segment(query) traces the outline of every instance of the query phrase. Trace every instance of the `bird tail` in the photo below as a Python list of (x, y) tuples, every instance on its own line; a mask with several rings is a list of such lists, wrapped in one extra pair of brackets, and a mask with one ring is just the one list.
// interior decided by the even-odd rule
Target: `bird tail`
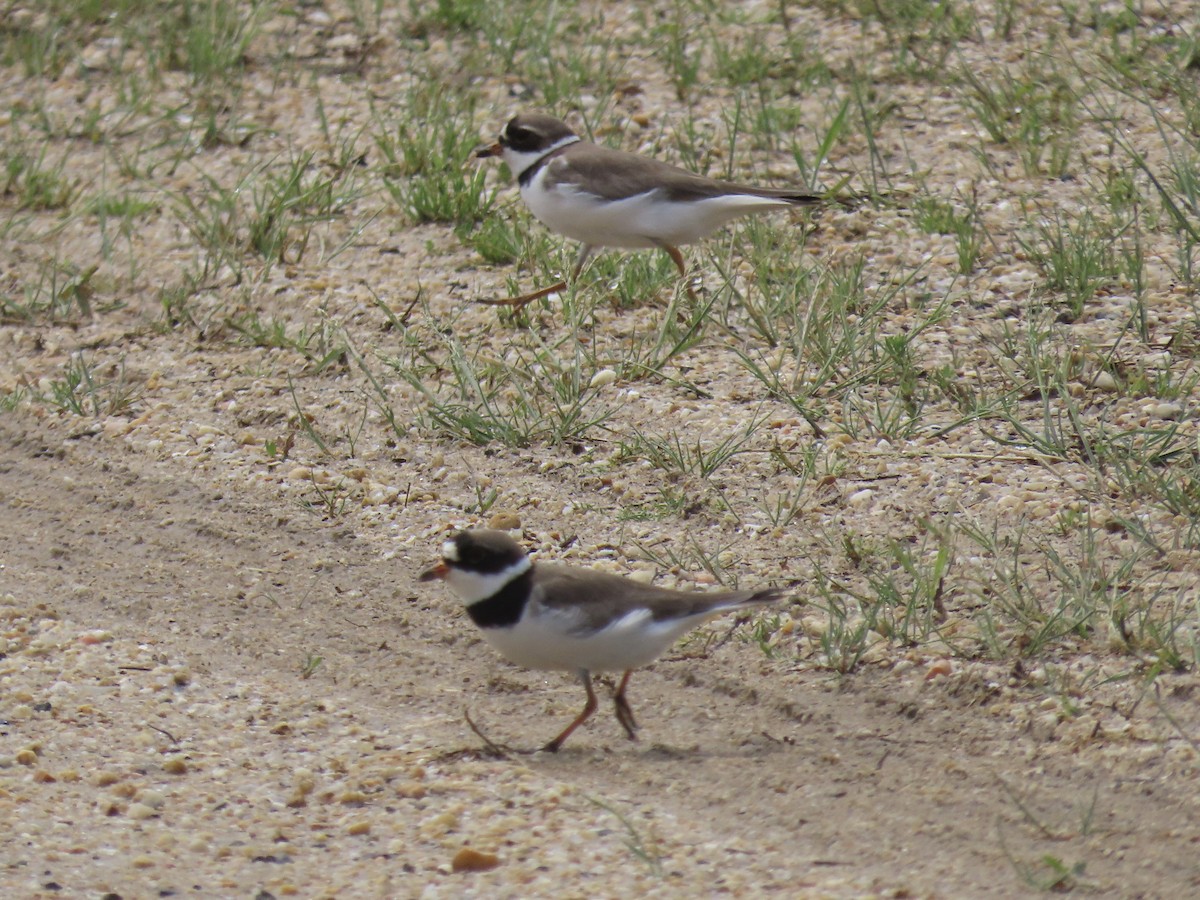
[(787, 588), (767, 588), (752, 592), (744, 599), (738, 603), (738, 606), (752, 606), (773, 604), (785, 598), (791, 590)]

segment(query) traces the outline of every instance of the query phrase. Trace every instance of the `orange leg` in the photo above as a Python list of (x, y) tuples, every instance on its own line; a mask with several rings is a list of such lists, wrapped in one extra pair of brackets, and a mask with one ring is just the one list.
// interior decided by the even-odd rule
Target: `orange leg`
[(567, 288), (568, 284), (565, 280), (546, 288), (517, 297), (501, 299), (481, 299), (477, 302), (485, 305), (502, 306), (507, 306), (515, 308), (521, 308), (533, 301), (552, 294), (561, 292)]
[[(563, 280), (551, 286), (514, 298), (507, 298), (502, 300), (486, 299), (479, 300), (480, 304), (498, 306), (507, 306), (519, 309), (533, 301), (566, 290), (568, 286), (568, 280)], [(589, 245), (583, 245), (577, 258), (570, 280), (573, 281), (577, 279), (585, 263), (590, 256), (594, 248)]]
[(616, 709), (616, 717), (625, 729), (630, 740), (637, 740), (636, 733), (637, 725), (625, 694), (626, 689), (632, 670), (626, 670), (614, 696), (614, 702)]
[(597, 701), (591, 683), (590, 673), (585, 670), (580, 670), (580, 678), (587, 693), (587, 700), (583, 711), (557, 736), (543, 747), (544, 751), (553, 753), (558, 751), (569, 736), (594, 713), (597, 707)]
[(658, 245), (669, 255), (676, 265), (680, 273), (681, 277), (685, 279), (685, 287), (689, 296), (694, 301), (698, 299), (691, 285), (687, 280), (687, 272), (685, 263), (681, 253), (678, 248), (671, 245), (663, 244)]

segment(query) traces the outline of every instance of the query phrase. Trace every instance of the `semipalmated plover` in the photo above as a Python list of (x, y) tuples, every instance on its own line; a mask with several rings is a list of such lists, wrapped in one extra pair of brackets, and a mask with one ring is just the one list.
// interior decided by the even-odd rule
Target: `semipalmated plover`
[(614, 697), (616, 716), (630, 739), (636, 739), (636, 724), (625, 693), (632, 670), (652, 662), (681, 636), (711, 617), (728, 611), (775, 602), (787, 593), (783, 588), (709, 593), (677, 591), (648, 585), (618, 575), (532, 561), (520, 545), (504, 532), (480, 529), (459, 532), (442, 545), (442, 561), (420, 575), (420, 581), (443, 579), (465, 604), (468, 615), (483, 632), (485, 639), (508, 660), (524, 668), (576, 672), (588, 694), (584, 710), (542, 750), (556, 753), (573, 731), (593, 714), (597, 706), (591, 676), (595, 672), (623, 672)]
[[(698, 241), (734, 218), (751, 213), (819, 203), (823, 197), (803, 191), (755, 187), (707, 178), (652, 158), (605, 147), (581, 139), (563, 121), (541, 113), (522, 113), (509, 120), (495, 143), (476, 152), (477, 157), (501, 156), (518, 180), (521, 196), (533, 215), (552, 230), (583, 243), (571, 277), (576, 278), (595, 247), (656, 248), (666, 251), (686, 279), (686, 267), (678, 246)], [(565, 289), (566, 280), (553, 286), (518, 297), (485, 303), (518, 306)]]

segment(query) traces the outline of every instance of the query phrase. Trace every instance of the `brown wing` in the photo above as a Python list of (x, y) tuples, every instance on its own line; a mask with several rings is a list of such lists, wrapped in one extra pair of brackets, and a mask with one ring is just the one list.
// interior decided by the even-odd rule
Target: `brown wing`
[(607, 573), (579, 570), (552, 564), (538, 564), (536, 581), (541, 588), (537, 601), (545, 608), (568, 613), (577, 619), (579, 630), (596, 630), (636, 608), (649, 607), (655, 620), (701, 616), (739, 607), (772, 603), (782, 598), (787, 591), (773, 588), (751, 591), (705, 593), (673, 590), (639, 583), (627, 578)]
[(694, 201), (730, 194), (740, 194), (774, 198), (796, 204), (812, 204), (820, 202), (822, 198), (810, 193), (784, 189), (760, 188), (707, 178), (655, 159), (588, 143), (581, 142), (567, 147), (562, 154), (547, 164), (547, 185), (588, 183), (587, 191), (606, 200), (617, 200), (660, 189), (666, 198), (675, 201)]

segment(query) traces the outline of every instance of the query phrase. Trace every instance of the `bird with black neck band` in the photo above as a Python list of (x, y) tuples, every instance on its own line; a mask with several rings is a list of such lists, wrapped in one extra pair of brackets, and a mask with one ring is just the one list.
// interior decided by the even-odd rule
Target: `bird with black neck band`
[[(582, 244), (570, 277), (575, 280), (595, 248), (660, 249), (670, 256), (684, 279), (688, 273), (679, 247), (701, 240), (735, 218), (752, 213), (815, 205), (826, 199), (821, 195), (790, 189), (764, 188), (707, 178), (649, 157), (605, 147), (582, 139), (560, 120), (546, 114), (529, 112), (516, 115), (505, 125), (496, 142), (476, 152), (477, 158), (500, 157), (518, 180), (521, 197), (533, 215), (550, 229)], [(535, 300), (565, 290), (569, 282), (564, 280), (548, 287), (514, 298), (480, 301), (488, 304), (521, 307)]]
[(461, 531), (443, 543), (440, 561), (420, 575), (420, 581), (443, 580), (464, 604), (469, 618), (480, 628), (485, 640), (507, 660), (527, 669), (572, 671), (586, 689), (586, 704), (578, 716), (541, 749), (556, 753), (570, 735), (594, 713), (598, 704), (592, 684), (593, 673), (614, 672), (622, 674), (614, 696), (615, 715), (630, 739), (636, 739), (637, 726), (626, 693), (632, 671), (655, 660), (680, 637), (716, 615), (779, 602), (788, 592), (779, 588), (716, 592), (679, 591), (648, 585), (619, 575), (534, 561), (514, 539), (502, 531), (480, 529)]

